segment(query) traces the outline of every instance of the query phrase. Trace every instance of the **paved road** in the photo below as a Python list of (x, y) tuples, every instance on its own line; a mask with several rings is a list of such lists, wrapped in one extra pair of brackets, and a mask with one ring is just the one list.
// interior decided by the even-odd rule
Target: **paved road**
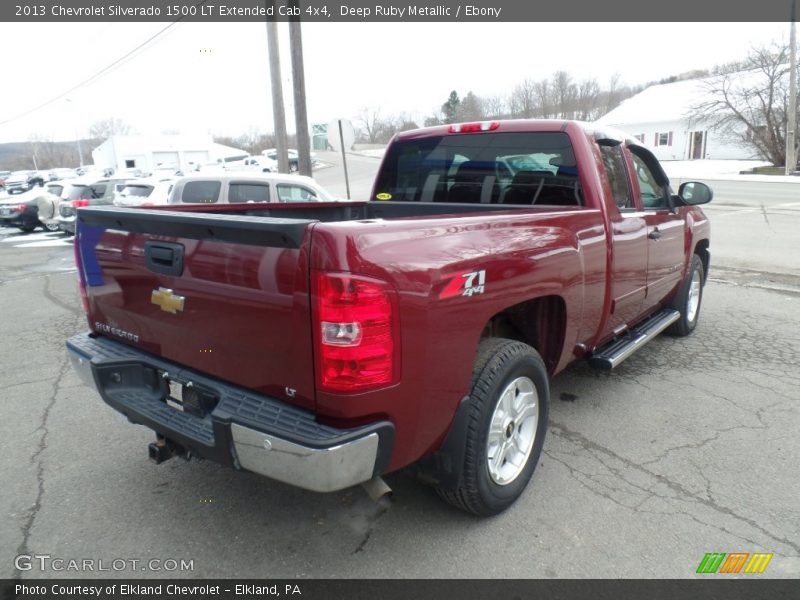
[[(132, 570), (130, 559), (192, 560), (194, 569), (181, 574), (199, 577), (691, 577), (705, 552), (760, 551), (776, 553), (765, 576), (796, 577), (800, 574), (800, 374), (800, 278), (786, 273), (781, 288), (759, 270), (717, 269), (707, 288), (700, 327), (690, 339), (659, 338), (610, 374), (599, 374), (579, 363), (553, 380), (551, 418), (542, 461), (532, 486), (511, 510), (493, 519), (478, 520), (450, 509), (429, 490), (401, 472), (387, 478), (396, 495), (388, 511), (370, 501), (361, 489), (320, 496), (206, 462), (171, 461), (155, 467), (146, 460), (147, 429), (130, 425), (78, 381), (66, 362), (63, 339), (87, 328), (77, 295), (69, 241), (45, 234), (23, 235), (0, 228), (0, 384), (2, 388), (0, 530), (0, 577), (84, 576), (74, 572), (14, 571), (16, 554), (43, 554), (66, 559), (124, 559), (126, 570), (94, 575), (163, 576), (165, 571)], [(733, 237), (751, 224), (745, 216), (720, 216), (713, 223), (718, 235), (724, 218)], [(754, 264), (771, 264), (770, 245), (762, 239), (748, 250)], [(775, 228), (775, 243), (791, 245), (797, 230)], [(724, 266), (715, 238), (715, 264)]]
[[(347, 154), (347, 166), (350, 188), (350, 198), (354, 200), (368, 200), (372, 185), (380, 163), (380, 159), (354, 154)], [(314, 171), (314, 177), (320, 184), (336, 196), (347, 198), (347, 189), (342, 162), (341, 154), (333, 152), (325, 152), (320, 151), (316, 152), (318, 159), (331, 166)]]

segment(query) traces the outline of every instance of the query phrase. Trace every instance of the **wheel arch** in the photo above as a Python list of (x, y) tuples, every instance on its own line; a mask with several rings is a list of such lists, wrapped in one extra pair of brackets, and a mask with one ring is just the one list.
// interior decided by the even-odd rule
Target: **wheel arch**
[(710, 243), (708, 239), (700, 239), (695, 246), (693, 254), (697, 254), (700, 258), (703, 265), (704, 284), (708, 277), (710, 262)]
[(500, 337), (523, 342), (533, 347), (541, 356), (550, 375), (554, 373), (562, 356), (566, 334), (567, 318), (566, 302), (560, 295), (546, 295), (530, 299), (510, 306), (498, 312), (488, 319), (482, 330), (479, 342), (488, 337)]

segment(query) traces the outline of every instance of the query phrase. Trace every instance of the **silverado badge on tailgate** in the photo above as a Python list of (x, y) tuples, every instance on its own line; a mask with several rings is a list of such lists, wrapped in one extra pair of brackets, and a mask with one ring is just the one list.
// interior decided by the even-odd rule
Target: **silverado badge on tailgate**
[(185, 301), (185, 297), (174, 293), (173, 290), (166, 288), (160, 287), (156, 290), (153, 290), (151, 297), (151, 303), (158, 305), (163, 311), (173, 314), (177, 314), (178, 311), (183, 311)]

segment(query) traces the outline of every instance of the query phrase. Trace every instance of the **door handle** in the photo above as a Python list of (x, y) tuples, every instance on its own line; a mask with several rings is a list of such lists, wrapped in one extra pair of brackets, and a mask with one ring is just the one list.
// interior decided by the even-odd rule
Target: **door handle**
[(178, 277), (182, 275), (184, 264), (184, 246), (180, 244), (149, 240), (145, 242), (145, 256), (147, 268), (154, 272)]
[(661, 235), (661, 233), (658, 229), (657, 227), (650, 232), (648, 234), (648, 238), (655, 240), (656, 240), (660, 239)]

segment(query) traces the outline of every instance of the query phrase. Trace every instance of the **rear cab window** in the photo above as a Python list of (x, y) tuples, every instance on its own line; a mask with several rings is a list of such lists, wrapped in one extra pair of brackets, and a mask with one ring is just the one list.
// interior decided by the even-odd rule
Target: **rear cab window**
[(496, 203), (520, 205), (545, 205), (582, 206), (584, 201), (577, 170), (577, 166), (569, 136), (563, 132), (488, 132), (427, 137), (394, 142), (385, 160), (372, 200), (385, 201), (472, 203)]

